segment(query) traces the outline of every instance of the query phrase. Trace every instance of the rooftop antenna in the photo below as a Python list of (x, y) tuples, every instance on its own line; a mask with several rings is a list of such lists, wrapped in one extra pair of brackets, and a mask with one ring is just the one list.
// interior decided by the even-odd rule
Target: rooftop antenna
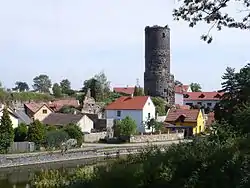
[(137, 78), (136, 81), (136, 86), (139, 87), (140, 87), (139, 80), (139, 78)]

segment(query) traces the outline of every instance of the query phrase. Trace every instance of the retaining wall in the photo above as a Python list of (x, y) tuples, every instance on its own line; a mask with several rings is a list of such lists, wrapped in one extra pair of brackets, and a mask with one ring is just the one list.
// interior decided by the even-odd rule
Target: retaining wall
[(133, 143), (150, 142), (162, 141), (166, 141), (182, 139), (184, 138), (184, 133), (171, 133), (169, 134), (165, 134), (149, 135), (137, 135), (130, 137), (130, 142)]
[(103, 139), (107, 136), (107, 132), (96, 132), (98, 133), (94, 133), (86, 134), (84, 136), (84, 142), (88, 142), (89, 143), (93, 142), (97, 142), (101, 139)]

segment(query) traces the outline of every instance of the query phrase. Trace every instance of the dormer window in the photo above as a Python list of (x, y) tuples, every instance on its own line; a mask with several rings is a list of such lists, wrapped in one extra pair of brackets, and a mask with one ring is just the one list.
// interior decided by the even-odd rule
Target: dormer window
[(222, 96), (219, 94), (217, 94), (213, 97), (216, 98), (220, 98)]
[(189, 98), (189, 95), (187, 94), (182, 95), (185, 97), (183, 98)]
[(204, 98), (205, 96), (206, 95), (202, 94), (198, 97), (200, 98)]

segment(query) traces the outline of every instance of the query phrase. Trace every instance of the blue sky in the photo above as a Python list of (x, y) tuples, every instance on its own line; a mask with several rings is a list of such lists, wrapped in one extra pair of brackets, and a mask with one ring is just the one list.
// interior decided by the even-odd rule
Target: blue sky
[(171, 29), (171, 70), (177, 79), (186, 84), (193, 82), (199, 82), (205, 91), (211, 91), (220, 88), (221, 76), (228, 65), (237, 69), (245, 65), (250, 58), (250, 41), (249, 32), (243, 31), (226, 29), (221, 32), (212, 31), (214, 39), (213, 43), (209, 45), (200, 40), (200, 35), (208, 31), (209, 25), (200, 25), (194, 29), (188, 28), (187, 23), (173, 21), (172, 14), (173, 8), (178, 6), (175, 0), (123, 0), (119, 1), (115, 0), (70, 0), (10, 0), (6, 1), (0, 0), (0, 22), (1, 26), (0, 33), (0, 81), (7, 87), (13, 87), (16, 80), (25, 81), (32, 85), (32, 79), (38, 74), (48, 74), (54, 83), (64, 78), (68, 78), (72, 83), (72, 87), (77, 89), (81, 87), (84, 80), (101, 71), (105, 72), (112, 86), (118, 86), (135, 85), (137, 77), (143, 86), (144, 58), (144, 29), (146, 25), (169, 25)]

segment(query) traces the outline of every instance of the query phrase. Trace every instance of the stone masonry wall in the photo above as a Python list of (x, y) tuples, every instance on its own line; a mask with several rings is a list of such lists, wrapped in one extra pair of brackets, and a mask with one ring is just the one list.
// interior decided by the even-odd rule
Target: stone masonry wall
[(172, 133), (170, 134), (166, 134), (150, 135), (137, 135), (130, 138), (130, 142), (133, 143), (151, 142), (160, 141), (166, 141), (182, 139), (184, 138), (184, 133)]
[(97, 142), (101, 139), (102, 139), (106, 138), (104, 137), (107, 136), (107, 132), (96, 132), (98, 133), (94, 133), (86, 134), (84, 136), (84, 142), (88, 142), (89, 143), (93, 142)]
[(164, 98), (169, 104), (174, 105), (174, 81), (173, 77), (170, 73), (170, 30), (167, 25), (166, 27), (155, 26), (151, 27), (147, 26), (145, 29), (145, 61), (144, 84), (144, 90), (147, 95), (154, 96), (158, 96)]

